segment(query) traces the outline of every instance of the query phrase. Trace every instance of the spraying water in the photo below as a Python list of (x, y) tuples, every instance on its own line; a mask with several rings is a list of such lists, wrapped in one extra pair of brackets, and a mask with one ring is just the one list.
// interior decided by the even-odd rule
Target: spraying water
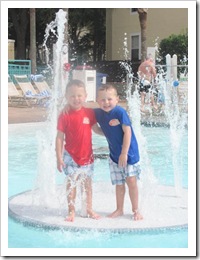
[[(66, 13), (61, 8), (57, 14), (55, 20), (48, 24), (45, 31), (45, 38), (44, 45), (46, 50), (47, 48), (46, 43), (52, 32), (57, 38), (57, 41), (54, 50), (55, 54), (54, 65), (54, 84), (52, 90), (52, 99), (51, 104), (49, 108), (49, 114), (47, 122), (46, 121), (48, 131), (44, 133), (39, 132), (38, 137), (39, 144), (38, 145), (39, 149), (38, 154), (41, 156), (38, 156), (38, 170), (37, 187), (39, 187), (39, 199), (37, 195), (37, 203), (41, 204), (42, 203), (46, 206), (59, 203), (61, 209), (66, 206), (66, 191), (64, 187), (66, 187), (67, 177), (63, 185), (63, 191), (61, 188), (61, 192), (57, 193), (56, 185), (55, 181), (56, 169), (56, 161), (55, 148), (56, 130), (58, 113), (64, 105), (65, 101), (63, 98), (68, 79), (68, 73), (64, 71), (63, 66), (68, 60), (68, 54), (67, 45), (64, 41), (65, 24), (67, 21), (66, 17)], [(80, 190), (76, 191), (78, 192), (77, 197), (81, 197), (82, 203), (81, 215), (86, 216), (86, 211), (85, 192), (82, 188), (82, 184), (80, 179), (76, 184), (82, 191), (80, 196)], [(47, 50), (46, 55), (50, 54)]]
[[(159, 88), (160, 93), (162, 93), (164, 97), (164, 106), (163, 110), (166, 122), (170, 127), (170, 138), (172, 154), (172, 160), (174, 175), (174, 182), (177, 196), (181, 196), (182, 186), (182, 170), (183, 164), (181, 154), (181, 145), (182, 139), (184, 135), (185, 126), (187, 121), (187, 113), (181, 113), (179, 104), (178, 89), (176, 84), (174, 84), (174, 81), (177, 81), (177, 67), (172, 65), (173, 69), (171, 71), (171, 63), (169, 65), (169, 54), (166, 58), (167, 62), (167, 69), (166, 73), (161, 67), (158, 71), (157, 79), (157, 84)], [(138, 92), (139, 86), (138, 80), (134, 81), (136, 82), (134, 87), (133, 81), (134, 76), (133, 75), (131, 66), (125, 61), (120, 63), (125, 69), (127, 73), (127, 98), (129, 114), (132, 121), (137, 138), (140, 151), (141, 162), (141, 166), (144, 178), (143, 177), (142, 185), (155, 185), (157, 182), (153, 173), (153, 172), (146, 148), (147, 146), (145, 138), (142, 134), (141, 123), (140, 101), (140, 97)], [(125, 60), (128, 60), (127, 38), (125, 33), (124, 42), (124, 54)], [(155, 45), (155, 51), (159, 60), (159, 55), (157, 39)], [(176, 55), (172, 58), (177, 60)], [(143, 196), (143, 200), (148, 194)]]
[(170, 136), (172, 155), (172, 159), (174, 174), (174, 182), (177, 196), (181, 196), (182, 190), (182, 170), (183, 164), (181, 154), (181, 143), (184, 135), (185, 127), (187, 120), (187, 114), (181, 111), (179, 103), (178, 88), (178, 82), (176, 85), (177, 78), (176, 73), (171, 73), (171, 58), (169, 54), (166, 56), (167, 70), (166, 77), (162, 76), (166, 74), (164, 74), (163, 70), (160, 70), (159, 75), (159, 82), (160, 86), (163, 90), (165, 98), (165, 106), (164, 110), (167, 121), (170, 127)]
[[(133, 127), (138, 143), (140, 155), (140, 161), (142, 173), (141, 176), (141, 180), (138, 185), (142, 191), (140, 194), (140, 204), (143, 209), (143, 213), (147, 207), (147, 204), (150, 203), (150, 199), (152, 199), (152, 202), (154, 197), (152, 193), (152, 189), (153, 191), (157, 182), (152, 170), (151, 163), (148, 156), (146, 139), (142, 133), (141, 124), (141, 117), (140, 106), (141, 102), (138, 90), (139, 84), (138, 82), (134, 87), (133, 80), (134, 77), (131, 66), (127, 63), (128, 57), (127, 42), (127, 38), (125, 33), (124, 42), (124, 53), (125, 61), (121, 62), (121, 66), (123, 66), (127, 73), (127, 90), (126, 95), (128, 108), (128, 112), (132, 122)], [(153, 211), (153, 206), (156, 203), (152, 203), (152, 209)], [(148, 188), (151, 187), (151, 189)]]
[[(182, 190), (182, 177), (183, 163), (181, 153), (181, 144), (183, 139), (185, 128), (187, 124), (187, 113), (181, 111), (181, 108), (178, 88), (179, 84), (177, 74), (177, 55), (173, 55), (172, 59), (169, 53), (166, 57), (166, 68), (165, 72), (162, 66), (158, 65), (157, 82), (158, 88), (160, 93), (162, 97), (162, 101), (164, 104), (163, 110), (166, 124), (170, 126), (170, 135), (171, 151), (172, 151), (171, 155), (173, 168), (174, 178), (174, 183), (177, 196), (181, 196)], [(155, 46), (157, 59), (158, 63), (161, 60), (159, 56), (159, 51), (158, 46)], [(184, 106), (188, 105), (187, 104), (187, 100), (184, 100)]]
[[(64, 40), (64, 36), (65, 24), (67, 22), (66, 13), (61, 8), (56, 14), (56, 20), (47, 25), (45, 33), (45, 38), (44, 45), (47, 50), (46, 44), (48, 38), (51, 32), (56, 35), (57, 39), (55, 50), (56, 56), (56, 60), (54, 68), (54, 83), (52, 87), (52, 98), (49, 109), (49, 114), (48, 118), (46, 122), (46, 127), (43, 132), (38, 132), (38, 154), (41, 156), (38, 156), (38, 164), (37, 173), (38, 173), (36, 186), (38, 187), (40, 191), (39, 195), (38, 202), (47, 205), (51, 204), (53, 199), (55, 198), (55, 177), (56, 163), (55, 148), (56, 130), (58, 111), (61, 102), (59, 99), (62, 94), (62, 89), (63, 89), (61, 77), (62, 66), (61, 61), (61, 54)], [(57, 33), (55, 32), (57, 27)], [(49, 52), (47, 51), (47, 57)]]

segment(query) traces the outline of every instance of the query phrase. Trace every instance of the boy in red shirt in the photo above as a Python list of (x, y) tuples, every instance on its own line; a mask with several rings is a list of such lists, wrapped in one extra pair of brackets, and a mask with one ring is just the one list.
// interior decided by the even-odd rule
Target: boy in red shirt
[(61, 173), (62, 171), (68, 176), (67, 187), (68, 211), (68, 215), (65, 220), (73, 222), (75, 217), (75, 209), (76, 187), (78, 182), (80, 182), (86, 194), (86, 210), (87, 216), (98, 220), (101, 217), (92, 210), (92, 183), (93, 167), (94, 160), (92, 148), (92, 128), (97, 134), (101, 131), (97, 125), (93, 109), (82, 107), (85, 101), (87, 96), (84, 84), (82, 81), (77, 80), (73, 80), (68, 83), (66, 90), (67, 110), (65, 113), (61, 113), (58, 119), (57, 129), (56, 146), (57, 168)]

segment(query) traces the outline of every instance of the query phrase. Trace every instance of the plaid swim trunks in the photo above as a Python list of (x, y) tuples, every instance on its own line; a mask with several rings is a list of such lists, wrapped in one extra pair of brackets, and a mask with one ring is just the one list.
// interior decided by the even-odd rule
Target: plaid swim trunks
[(129, 164), (125, 167), (119, 167), (118, 164), (111, 160), (113, 159), (109, 158), (109, 163), (110, 173), (111, 181), (113, 185), (121, 185), (125, 183), (127, 177), (136, 176), (138, 180), (141, 172), (140, 165), (141, 164), (137, 163), (133, 165), (129, 165)]
[(73, 159), (67, 151), (66, 150), (64, 151), (63, 160), (65, 164), (65, 168), (63, 168), (65, 175), (75, 180), (79, 176), (83, 176), (90, 177), (92, 178), (94, 170), (94, 163), (86, 165), (78, 165)]

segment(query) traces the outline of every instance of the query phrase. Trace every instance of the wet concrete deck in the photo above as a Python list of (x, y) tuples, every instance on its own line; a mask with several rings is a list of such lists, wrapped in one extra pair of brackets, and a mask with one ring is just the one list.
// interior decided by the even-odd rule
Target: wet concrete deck
[[(46, 120), (47, 120), (49, 112), (48, 108), (40, 107), (21, 107), (15, 106), (17, 107), (8, 107), (8, 123), (11, 124), (23, 123), (38, 122), (42, 122)], [(155, 113), (149, 114), (151, 113), (144, 113), (146, 114), (141, 114), (141, 122), (143, 123), (161, 126), (166, 123), (166, 118), (164, 114), (165, 113)], [(99, 105), (95, 102), (88, 102), (87, 105), (88, 107), (95, 108)], [(125, 101), (120, 101), (119, 105), (127, 109), (127, 105)]]
[(93, 198), (93, 209), (103, 217), (98, 220), (85, 217), (81, 217), (81, 199), (78, 199), (79, 195), (77, 195), (76, 210), (77, 214), (74, 222), (68, 222), (64, 220), (67, 213), (67, 205), (65, 193), (65, 185), (58, 186), (53, 196), (49, 196), (48, 201), (43, 200), (39, 191), (40, 190), (28, 191), (14, 196), (9, 199), (9, 215), (16, 220), (35, 227), (54, 229), (79, 230), (90, 230), (120, 232), (134, 232), (157, 231), (181, 228), (187, 228), (188, 218), (187, 193), (187, 189), (182, 189), (180, 196), (177, 196), (173, 186), (165, 186), (159, 185), (149, 193), (147, 194), (145, 190), (140, 190), (140, 194), (143, 194), (141, 200), (141, 212), (143, 215), (144, 219), (139, 221), (134, 221), (132, 218), (130, 201), (127, 193), (125, 197), (125, 206), (124, 215), (113, 219), (107, 217), (108, 214), (115, 210), (115, 190), (110, 183), (94, 183), (93, 191), (95, 195)]

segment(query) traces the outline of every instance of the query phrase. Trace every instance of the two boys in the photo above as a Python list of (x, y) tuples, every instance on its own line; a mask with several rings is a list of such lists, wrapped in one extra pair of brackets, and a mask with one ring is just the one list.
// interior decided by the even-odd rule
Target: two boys
[[(91, 137), (91, 127), (97, 133), (104, 134), (108, 142), (110, 153), (109, 165), (112, 185), (116, 185), (116, 210), (108, 216), (114, 218), (123, 215), (124, 200), (125, 192), (125, 184), (126, 182), (129, 190), (129, 195), (132, 206), (134, 220), (139, 220), (143, 218), (138, 209), (138, 194), (137, 179), (140, 173), (139, 158), (138, 144), (127, 113), (123, 108), (117, 106), (119, 99), (115, 87), (111, 85), (104, 85), (99, 89), (97, 101), (100, 107), (100, 108), (94, 110), (95, 114), (95, 118), (92, 114), (93, 121), (83, 114), (79, 125), (85, 129), (85, 123), (87, 120), (87, 136)], [(63, 151), (64, 137), (66, 142), (70, 135), (70, 134), (76, 137), (75, 132), (69, 134), (66, 128), (59, 127), (60, 118), (62, 118), (64, 126), (68, 119), (68, 124), (72, 123), (67, 115), (72, 112), (79, 113), (83, 110), (83, 105), (86, 99), (86, 94), (84, 85), (75, 79), (71, 83), (74, 89), (74, 93), (68, 92), (66, 90), (66, 96), (68, 103), (65, 113), (60, 115), (58, 122), (58, 132), (56, 142), (57, 167), (60, 172), (63, 168), (66, 175), (69, 175), (73, 182), (77, 181), (81, 176), (81, 170), (77, 177), (77, 168), (89, 167), (92, 173), (91, 166), (93, 163), (93, 158), (90, 162), (89, 158), (84, 164), (78, 164), (73, 156), (65, 144), (65, 155), (67, 153), (70, 158), (65, 164), (62, 158)], [(91, 178), (92, 174), (88, 175), (88, 170), (83, 171), (87, 177), (86, 179), (90, 178), (90, 185), (86, 187), (87, 203), (87, 208), (88, 216), (97, 219), (101, 217), (92, 211)], [(66, 220), (69, 221), (74, 221), (75, 215), (75, 187), (72, 193), (69, 191), (68, 202), (69, 215)], [(79, 137), (80, 146), (84, 142), (85, 136), (85, 132), (83, 131), (80, 139)], [(87, 148), (90, 152), (90, 156), (93, 157), (92, 151), (92, 145), (91, 142)], [(68, 190), (73, 186), (69, 183)], [(69, 95), (73, 101), (70, 103)], [(90, 109), (89, 113), (93, 114)], [(76, 176), (76, 178), (72, 178), (72, 176)], [(98, 127), (97, 122), (100, 126), (100, 128)], [(70, 169), (74, 169), (71, 172)]]

